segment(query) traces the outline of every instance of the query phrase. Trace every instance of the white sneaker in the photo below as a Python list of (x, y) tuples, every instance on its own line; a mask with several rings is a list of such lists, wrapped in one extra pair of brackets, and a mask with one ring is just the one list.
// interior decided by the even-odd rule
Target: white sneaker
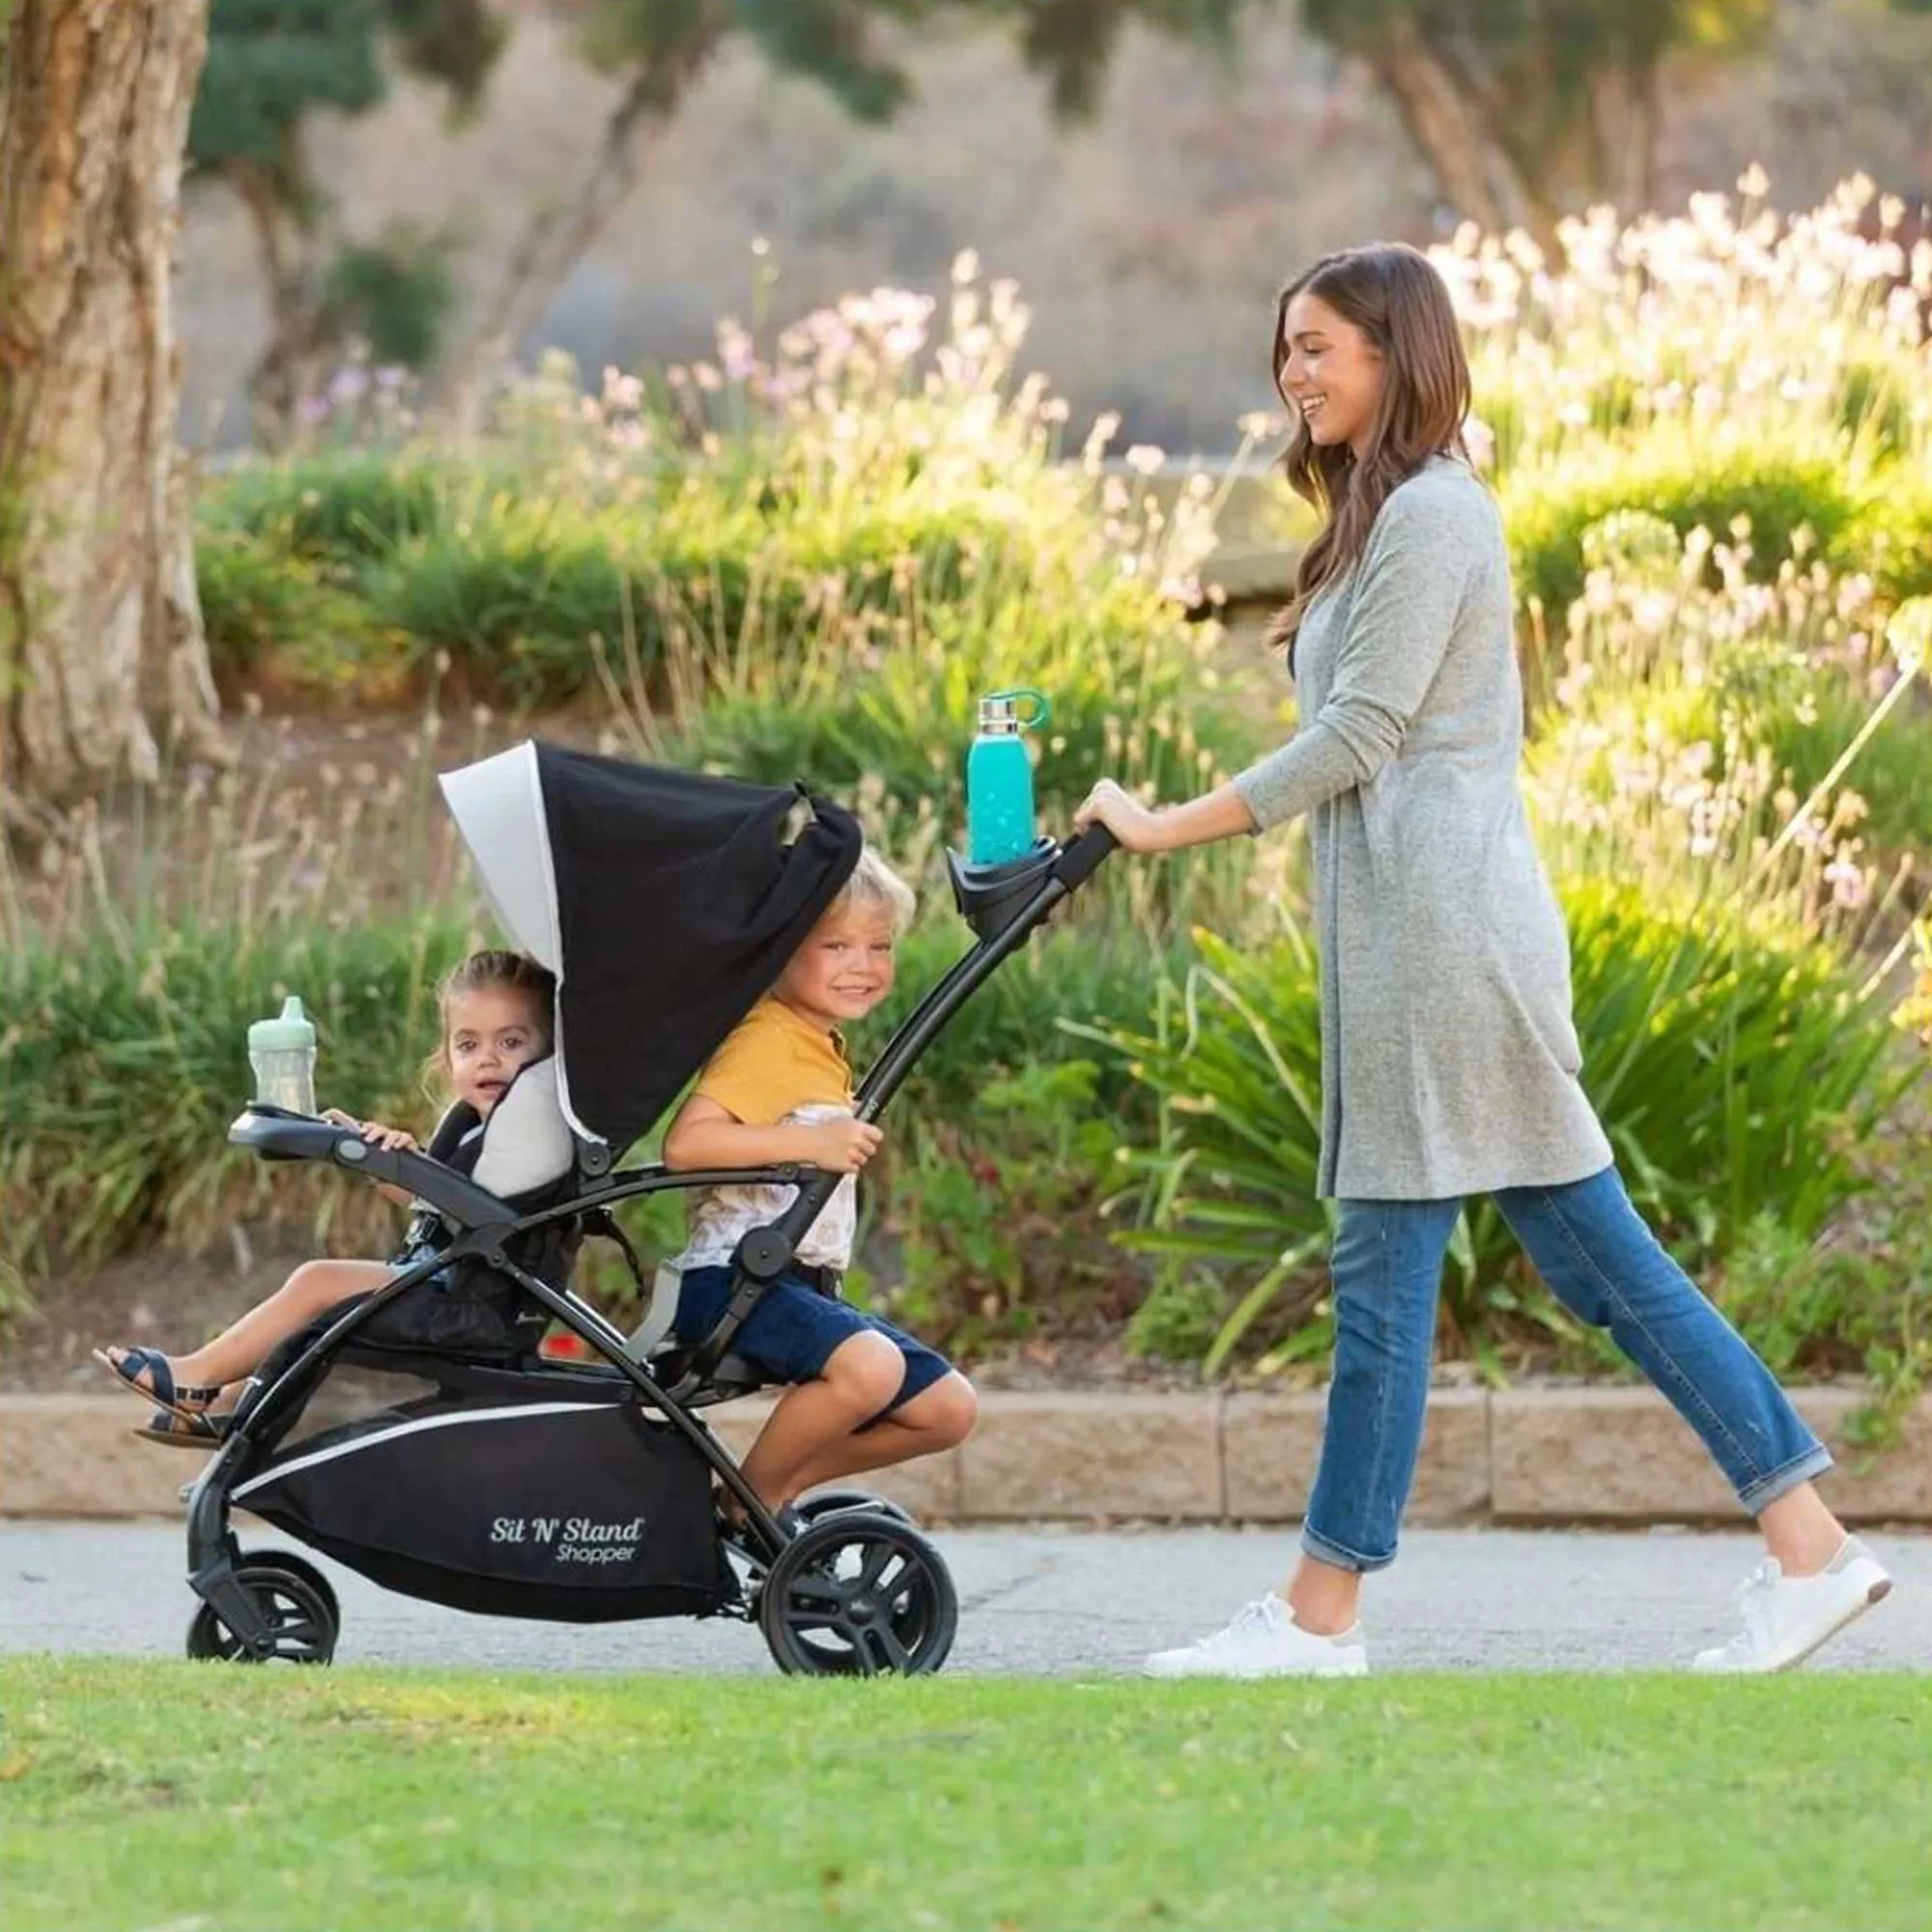
[(1776, 1558), (1764, 1558), (1736, 1595), (1744, 1629), (1725, 1645), (1699, 1652), (1693, 1665), (1699, 1672), (1752, 1673), (1779, 1671), (1793, 1667), (1890, 1592), (1891, 1580), (1861, 1539), (1850, 1535), (1826, 1570), (1804, 1577), (1785, 1577)]
[(1252, 1679), (1281, 1675), (1359, 1676), (1368, 1674), (1367, 1653), (1359, 1623), (1335, 1637), (1301, 1630), (1283, 1598), (1271, 1592), (1245, 1606), (1226, 1628), (1189, 1646), (1154, 1653), (1144, 1662), (1143, 1675), (1165, 1678), (1207, 1677)]

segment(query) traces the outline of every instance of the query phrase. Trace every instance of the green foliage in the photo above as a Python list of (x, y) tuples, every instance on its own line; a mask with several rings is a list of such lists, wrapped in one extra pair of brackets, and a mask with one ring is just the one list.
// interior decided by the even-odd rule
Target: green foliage
[(1694, 1265), (1727, 1250), (1756, 1214), (1773, 1210), (1795, 1236), (1810, 1238), (1870, 1183), (1858, 1155), (1918, 1071), (1894, 1060), (1887, 1004), (1825, 948), (1746, 926), (1741, 910), (1662, 904), (1639, 884), (1586, 875), (1563, 882), (1571, 930), (1577, 1027), (1585, 1057), (1585, 1080), (1637, 1200), (1672, 1233), (1678, 1253)]
[(299, 135), (307, 116), (320, 109), (359, 116), (381, 103), (388, 91), (381, 58), (386, 34), (412, 72), (442, 84), (463, 106), (477, 99), (503, 43), (505, 28), (485, 0), (211, 0), (208, 55), (190, 124), (187, 157), (196, 168), (220, 169), (242, 161), (264, 169), (291, 213), (311, 213), (314, 191), (299, 154)]
[(321, 923), (250, 933), (233, 921), (134, 935), (77, 953), (17, 948), (0, 977), (0, 1263), (43, 1266), (54, 1256), (84, 1263), (158, 1236), (198, 1246), (240, 1211), (324, 1233), (343, 1207), (371, 1216), (374, 1190), (338, 1190), (326, 1176), (267, 1167), (226, 1144), (225, 1127), (250, 1091), (245, 1027), (298, 991), (317, 1022), (323, 1100), (366, 1116), (426, 1125), (433, 1112), (416, 1073), (437, 1034), (431, 987), (466, 947), (468, 926), (444, 916), (338, 930)]
[(1902, 465), (1887, 474), (1877, 489), (1865, 521), (1869, 533), (1869, 565), (1881, 593), (1895, 601), (1932, 593), (1932, 475), (1917, 465)]
[(457, 486), (453, 471), (424, 456), (383, 450), (353, 450), (237, 466), (204, 493), (200, 508), (203, 527), (237, 529), (290, 556), (330, 568), (352, 582), (354, 569), (368, 559), (385, 557), (399, 543), (447, 522), (449, 494)]
[[(883, 1232), (896, 1242), (895, 1266), (883, 1293), (863, 1275), (855, 1286), (885, 1312), (948, 1349), (973, 1352), (990, 1341), (1028, 1335), (1045, 1310), (1065, 1322), (1085, 1276), (1105, 1282), (1121, 1274), (1094, 1228), (1096, 1208), (1113, 1171), (1117, 1130), (1094, 1110), (1101, 1071), (1089, 1060), (1071, 1059), (1033, 1065), (979, 1084), (969, 1128), (908, 1111), (898, 1123), (901, 1156), (880, 1163)], [(1014, 1040), (1022, 1059), (1029, 1042)]]
[(384, 665), (395, 665), (399, 655), (373, 622), (365, 602), (332, 582), (311, 560), (239, 527), (204, 527), (197, 544), (197, 572), (204, 626), (213, 668), (225, 700), (233, 702), (251, 685), (259, 685), (270, 668), (305, 691), (353, 693), (365, 700), (375, 695)]
[[(1801, 797), (1822, 782), (1873, 708), (1866, 685), (1846, 670), (1787, 657), (1753, 668), (1734, 662), (1712, 688), (1710, 711), (1690, 724), (1696, 734), (1720, 740), (1722, 719), (1734, 719), (1743, 746), (1762, 745)], [(1932, 786), (1925, 776), (1932, 759), (1932, 722), (1922, 697), (1891, 712), (1861, 750), (1850, 782), (1869, 810), (1857, 823), (1862, 839), (1882, 852), (1932, 852)]]
[(381, 0), (211, 0), (207, 58), (190, 123), (187, 158), (194, 167), (216, 168), (242, 161), (265, 169), (293, 206), (305, 205), (313, 189), (298, 170), (290, 145), (303, 117), (321, 107), (351, 115), (368, 112), (385, 96), (378, 41), (383, 14)]
[[(1116, 1322), (1139, 1296), (1138, 1273), (1108, 1241), (1101, 1216), (1120, 1177), (1121, 1144), (1151, 1125), (1149, 1099), (1116, 1062), (1096, 1063), (1081, 1043), (1080, 1030), (1096, 1022), (1121, 1023), (1147, 1008), (1159, 958), (1115, 934), (1069, 931), (1043, 933), (1002, 968), (923, 1053), (884, 1121), (886, 1143), (863, 1182), (862, 1199), (871, 1206), (851, 1292), (954, 1350), (969, 1352), (1045, 1328), (1062, 1332), (1091, 1312)], [(972, 941), (952, 915), (928, 913), (904, 946), (894, 996), (866, 1025), (854, 1052), (861, 1067)]]
[(1178, 1363), (1201, 1363), (1211, 1355), (1228, 1320), (1228, 1297), (1225, 1286), (1213, 1272), (1204, 1269), (1185, 1271), (1164, 1269), (1129, 1321), (1123, 1340), (1129, 1353)]
[(250, 213), (262, 253), (272, 325), (270, 346), (256, 374), (256, 401), (273, 413), (286, 413), (299, 400), (290, 385), (298, 361), (360, 334), (378, 347), (379, 359), (419, 368), (428, 362), (455, 294), (448, 242), (397, 230), (381, 240), (338, 246), (325, 269), (298, 236), (316, 230), (327, 203), (306, 154), (307, 124), (319, 111), (359, 117), (381, 104), (389, 91), (384, 52), (393, 52), (406, 70), (441, 86), (459, 114), (476, 105), (507, 33), (489, 0), (211, 0), (208, 53), (190, 122), (186, 156), (191, 169), (229, 183)]
[[(1543, 716), (1530, 765), (1540, 791), (1560, 774), (1561, 794), (1547, 801), (1547, 814), (1567, 838), (1576, 825), (1605, 813), (1622, 835), (1642, 832), (1647, 809), (1664, 792), (1701, 791), (1707, 817), (1749, 813), (1766, 838), (1790, 812), (1775, 796), (1784, 787), (1793, 801), (1819, 797), (1817, 836), (1805, 848), (1819, 856), (1821, 878), (1838, 898), (1857, 906), (1874, 886), (1859, 869), (1861, 850), (1885, 855), (1932, 848), (1932, 793), (1922, 781), (1931, 747), (1922, 692), (1892, 689), (1913, 647), (1890, 641), (1915, 622), (1910, 605), (1884, 613), (1864, 579), (1838, 579), (1819, 562), (1782, 565), (1774, 583), (1752, 583), (1730, 547), (1681, 543), (1669, 526), (1646, 511), (1624, 511), (1584, 531), (1581, 549), (1590, 573), (1588, 595), (1571, 609), (1562, 679)], [(1608, 862), (1656, 875), (1672, 862), (1671, 841), (1627, 838)], [(1845, 790), (1824, 797), (1828, 778)]]
[[(1002, 965), (921, 1055), (888, 1123), (903, 1115), (968, 1128), (976, 1099), (989, 1082), (1003, 1082), (1066, 1062), (1093, 1060), (1083, 1030), (1097, 1021), (1124, 1021), (1144, 1011), (1161, 975), (1179, 969), (1185, 952), (1090, 918), (1084, 905), (1076, 924), (1051, 925)], [(851, 1041), (855, 1065), (863, 1068), (923, 996), (973, 944), (973, 934), (933, 891), (923, 899), (920, 922), (900, 945), (895, 988)], [(1127, 1068), (1109, 1058), (1092, 1069), (1094, 1114), (1110, 1122), (1117, 1140), (1151, 1119), (1151, 1105)]]
[(406, 223), (393, 225), (378, 242), (344, 245), (331, 262), (322, 294), (322, 310), (328, 332), (341, 339), (361, 338), (375, 363), (418, 370), (429, 365), (458, 296), (452, 263), (455, 243), (448, 235), (433, 235)]
[(1885, 1175), (1858, 1227), (1858, 1241), (1804, 1239), (1766, 1210), (1742, 1230), (1713, 1293), (1734, 1324), (1748, 1334), (1773, 1372), (1782, 1378), (1855, 1373), (1868, 1380), (1873, 1400), (1850, 1433), (1861, 1445), (1877, 1447), (1892, 1439), (1906, 1412), (1932, 1378), (1932, 1191), (1923, 1158), (1902, 1175)]
[[(1635, 886), (1583, 875), (1563, 883), (1573, 945), (1576, 1017), (1586, 1080), (1634, 1199), (1693, 1268), (1726, 1253), (1757, 1216), (1773, 1212), (1795, 1240), (1806, 1241), (1872, 1183), (1858, 1155), (1915, 1074), (1888, 1060), (1892, 1038), (1887, 1012), (1816, 948), (1749, 931), (1693, 907), (1675, 912)], [(1212, 1264), (1241, 1296), (1208, 1359), (1215, 1366), (1254, 1320), (1307, 1326), (1276, 1360), (1326, 1348), (1325, 1310), (1320, 1306), (1328, 1212), (1314, 1197), (1320, 1143), (1320, 1039), (1316, 963), (1308, 940), (1293, 926), (1270, 949), (1241, 949), (1203, 933), (1200, 961), (1155, 1007), (1151, 1026), (1100, 1030), (1162, 1104), (1158, 1135), (1131, 1157), (1142, 1187), (1143, 1226), (1131, 1242), (1184, 1267)], [(1529, 1278), (1494, 1208), (1483, 1202), (1466, 1214), (1455, 1239), (1443, 1316), (1452, 1342), (1483, 1358), (1500, 1342), (1600, 1352)]]
[(445, 651), (463, 669), (472, 689), (522, 703), (568, 698), (594, 677), (597, 641), (612, 641), (622, 633), (629, 584), (611, 530), (587, 520), (560, 520), (550, 505), (497, 498), (468, 531), (439, 530), (404, 541), (363, 575), (361, 586), (373, 611), (405, 640), (411, 663), (421, 670)]
[(729, 0), (722, 7), (696, 0), (594, 0), (584, 12), (582, 43), (587, 57), (603, 69), (629, 70), (660, 115), (672, 111), (690, 79), (726, 35), (743, 35), (777, 71), (814, 81), (828, 90), (855, 120), (886, 121), (911, 99), (911, 77), (892, 55), (889, 30), (950, 8), (977, 24), (990, 15), (1012, 28), (1026, 67), (1045, 78), (1054, 113), (1069, 120), (1091, 113), (1122, 30), (1135, 19), (1167, 35), (1226, 49), (1241, 0)]
[(1769, 579), (1791, 556), (1799, 530), (1808, 530), (1826, 556), (1854, 555), (1861, 503), (1840, 455), (1759, 443), (1748, 447), (1695, 447), (1674, 435), (1660, 434), (1629, 447), (1607, 442), (1586, 444), (1549, 467), (1513, 472), (1501, 491), (1518, 595), (1558, 614), (1581, 592), (1584, 577), (1582, 539), (1589, 528), (1619, 510), (1641, 509), (1663, 519), (1684, 538), (1699, 527), (1727, 542), (1739, 518), (1748, 519), (1752, 575)]

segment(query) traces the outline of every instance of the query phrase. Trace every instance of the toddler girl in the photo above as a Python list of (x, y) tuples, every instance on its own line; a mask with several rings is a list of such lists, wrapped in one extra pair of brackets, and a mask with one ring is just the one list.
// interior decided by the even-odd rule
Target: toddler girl
[[(523, 954), (487, 950), (469, 956), (446, 977), (438, 993), (443, 1037), (432, 1064), (455, 1094), (480, 1117), (450, 1161), (492, 1192), (515, 1192), (530, 1184), (528, 1170), (548, 1168), (553, 1179), (569, 1162), (569, 1134), (555, 1100), (554, 1066), (550, 1059), (555, 980), (548, 970)], [(150, 1427), (134, 1432), (145, 1439), (206, 1447), (220, 1440), (222, 1420), (244, 1379), (280, 1342), (355, 1297), (378, 1291), (442, 1238), (440, 1220), (425, 1214), (423, 1231), (391, 1262), (324, 1259), (302, 1263), (277, 1290), (203, 1348), (176, 1356), (149, 1348), (112, 1348), (93, 1353), (119, 1380), (164, 1411)], [(549, 1105), (527, 1110), (542, 1147), (481, 1151), (482, 1126), (519, 1077), (548, 1087)], [(328, 1109), (322, 1116), (382, 1149), (417, 1149), (408, 1131)], [(413, 1198), (403, 1188), (378, 1182), (384, 1197), (408, 1207)], [(231, 1397), (214, 1409), (225, 1389)]]

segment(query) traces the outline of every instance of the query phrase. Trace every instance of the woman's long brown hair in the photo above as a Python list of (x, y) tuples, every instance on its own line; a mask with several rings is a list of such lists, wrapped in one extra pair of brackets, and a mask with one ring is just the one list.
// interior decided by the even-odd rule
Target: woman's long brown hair
[[(1405, 244), (1379, 243), (1324, 255), (1287, 286), (1279, 297), (1273, 351), (1273, 379), (1295, 425), (1282, 464), (1289, 482), (1323, 518), (1322, 528), (1300, 557), (1293, 598), (1271, 626), (1269, 642), (1286, 650), (1292, 668), (1295, 636), (1309, 604), (1324, 587), (1346, 576), (1360, 559), (1376, 518), (1391, 492), (1435, 454), (1467, 455), (1462, 429), (1470, 405), (1470, 375), (1448, 288), (1424, 255)], [(1302, 292), (1313, 295), (1364, 333), (1385, 360), (1383, 387), (1363, 457), (1358, 463), (1350, 444), (1317, 445), (1282, 384), (1290, 350), (1287, 331), (1289, 305)]]

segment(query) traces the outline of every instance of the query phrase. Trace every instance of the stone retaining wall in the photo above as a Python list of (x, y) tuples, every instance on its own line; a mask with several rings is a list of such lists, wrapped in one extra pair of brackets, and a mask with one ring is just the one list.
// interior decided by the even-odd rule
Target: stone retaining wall
[[(1295, 1520), (1302, 1513), (1320, 1441), (1323, 1394), (988, 1393), (976, 1435), (960, 1449), (867, 1480), (924, 1518), (956, 1521), (1152, 1519), (1202, 1522)], [(1641, 1389), (1435, 1390), (1407, 1520), (1433, 1524), (1593, 1522), (1615, 1528), (1661, 1522), (1737, 1520), (1737, 1505), (1690, 1433), (1654, 1393)], [(0, 1517), (107, 1518), (176, 1514), (179, 1485), (199, 1466), (195, 1458), (135, 1441), (142, 1412), (132, 1401), (112, 1394), (0, 1396)], [(1921, 1399), (1895, 1445), (1877, 1457), (1845, 1445), (1842, 1432), (1861, 1402), (1856, 1389), (1796, 1389), (1797, 1406), (1840, 1455), (1824, 1493), (1848, 1520), (1932, 1522), (1932, 1399)], [(741, 1455), (761, 1421), (764, 1405), (749, 1402), (713, 1416), (720, 1435)]]

